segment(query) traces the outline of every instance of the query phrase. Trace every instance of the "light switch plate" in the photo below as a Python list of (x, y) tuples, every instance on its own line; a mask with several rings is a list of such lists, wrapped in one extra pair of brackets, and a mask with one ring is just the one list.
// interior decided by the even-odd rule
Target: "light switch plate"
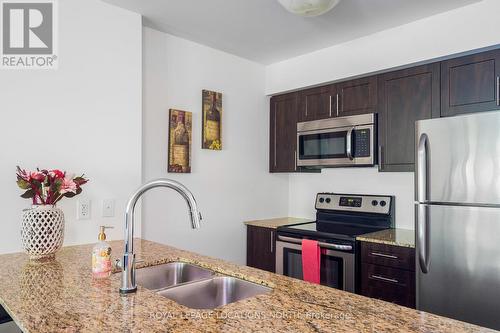
[(77, 219), (80, 220), (89, 220), (91, 216), (91, 203), (89, 199), (79, 199), (77, 202)]
[(102, 217), (114, 217), (115, 215), (115, 200), (113, 199), (104, 199), (102, 205)]

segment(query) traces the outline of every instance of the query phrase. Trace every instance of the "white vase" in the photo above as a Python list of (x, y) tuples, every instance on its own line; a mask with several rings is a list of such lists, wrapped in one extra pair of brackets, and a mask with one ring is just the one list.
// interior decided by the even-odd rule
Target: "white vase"
[(65, 220), (63, 211), (51, 205), (33, 205), (31, 209), (25, 210), (23, 214), (21, 232), (22, 246), (32, 260), (46, 259), (53, 258), (56, 252), (60, 250), (63, 244)]

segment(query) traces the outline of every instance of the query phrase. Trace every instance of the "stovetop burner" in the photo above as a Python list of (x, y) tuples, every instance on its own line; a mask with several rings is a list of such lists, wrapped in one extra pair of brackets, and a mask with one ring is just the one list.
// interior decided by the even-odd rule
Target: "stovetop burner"
[(310, 223), (305, 223), (287, 226), (286, 230), (295, 230), (299, 232), (302, 231), (322, 233), (345, 236), (353, 238), (360, 235), (369, 233), (381, 230), (381, 228), (366, 226), (357, 226), (341, 223), (317, 222), (308, 222)]
[(303, 238), (307, 238), (325, 241), (343, 240), (353, 242), (357, 236), (390, 228), (394, 226), (394, 202), (393, 197), (389, 196), (355, 195), (350, 195), (326, 193), (318, 193), (316, 200), (316, 221), (284, 226), (278, 228), (278, 235), (282, 235)]

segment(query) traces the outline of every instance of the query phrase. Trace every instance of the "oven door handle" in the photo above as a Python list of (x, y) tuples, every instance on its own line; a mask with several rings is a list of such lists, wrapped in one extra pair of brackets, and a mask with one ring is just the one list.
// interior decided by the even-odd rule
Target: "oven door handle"
[[(322, 242), (318, 242), (318, 246), (322, 248), (324, 248), (336, 250), (350, 251), (353, 249), (351, 245), (345, 245), (329, 243)], [(278, 240), (280, 240), (284, 242), (287, 242), (297, 244), (302, 244), (302, 239), (292, 238), (293, 237), (278, 236)]]
[(348, 160), (352, 160), (354, 159), (352, 151), (352, 134), (355, 128), (353, 127), (347, 131), (346, 142), (346, 149), (347, 157), (350, 159)]

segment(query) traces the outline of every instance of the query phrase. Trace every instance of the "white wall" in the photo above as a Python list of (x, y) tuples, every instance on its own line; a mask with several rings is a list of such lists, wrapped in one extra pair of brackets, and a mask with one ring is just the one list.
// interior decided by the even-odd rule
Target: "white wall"
[[(269, 117), (268, 112), (268, 100), (264, 93), (264, 67), (253, 62), (148, 28), (144, 28), (143, 43), (144, 56), (143, 117), (143, 157), (144, 179), (167, 177), (180, 181), (193, 191), (204, 218), (201, 230), (191, 230), (186, 205), (180, 196), (172, 191), (159, 189), (146, 195), (143, 205), (143, 236), (148, 239), (240, 263), (245, 263), (246, 244), (244, 220), (283, 216), (287, 214), (288, 176), (268, 174)], [(169, 107), (193, 112), (192, 174), (167, 174), (168, 120)], [(202, 88), (223, 92), (223, 151), (201, 150), (201, 122)]]
[(266, 71), (266, 94), (272, 94), (352, 77), (445, 56), (452, 54), (490, 46), (500, 44), (500, 21), (497, 16), (500, 11), (500, 0), (484, 0), (477, 3), (433, 16), (364, 37), (267, 66)]
[[(123, 238), (123, 213), (127, 197), (141, 181), (141, 54), (141, 16), (106, 4), (96, 0), (59, 0), (59, 69), (51, 71), (40, 70), (0, 71), (0, 122), (1, 126), (0, 139), (2, 150), (0, 166), (0, 199), (2, 232), (0, 236), (0, 253), (21, 251), (20, 238), (21, 211), (30, 205), (29, 200), (18, 198), (21, 193), (15, 182), (15, 166), (19, 165), (26, 168), (59, 168), (77, 173), (84, 172), (92, 180), (84, 187), (84, 193), (92, 202), (92, 219), (88, 221), (76, 221), (76, 199), (64, 199), (60, 206), (66, 214), (66, 235), (65, 244), (96, 242), (99, 224), (113, 225), (117, 228), (109, 233), (110, 238)], [(116, 218), (100, 218), (100, 201), (106, 198), (116, 198)]]
[(413, 173), (379, 173), (376, 167), (372, 168), (351, 168), (323, 169), (321, 174), (309, 174), (303, 173), (290, 175), (289, 206), (289, 215), (310, 218), (314, 218), (315, 214), (314, 201), (317, 193), (322, 192), (349, 193), (357, 194), (396, 195), (396, 227), (406, 229), (414, 229), (413, 177)]

